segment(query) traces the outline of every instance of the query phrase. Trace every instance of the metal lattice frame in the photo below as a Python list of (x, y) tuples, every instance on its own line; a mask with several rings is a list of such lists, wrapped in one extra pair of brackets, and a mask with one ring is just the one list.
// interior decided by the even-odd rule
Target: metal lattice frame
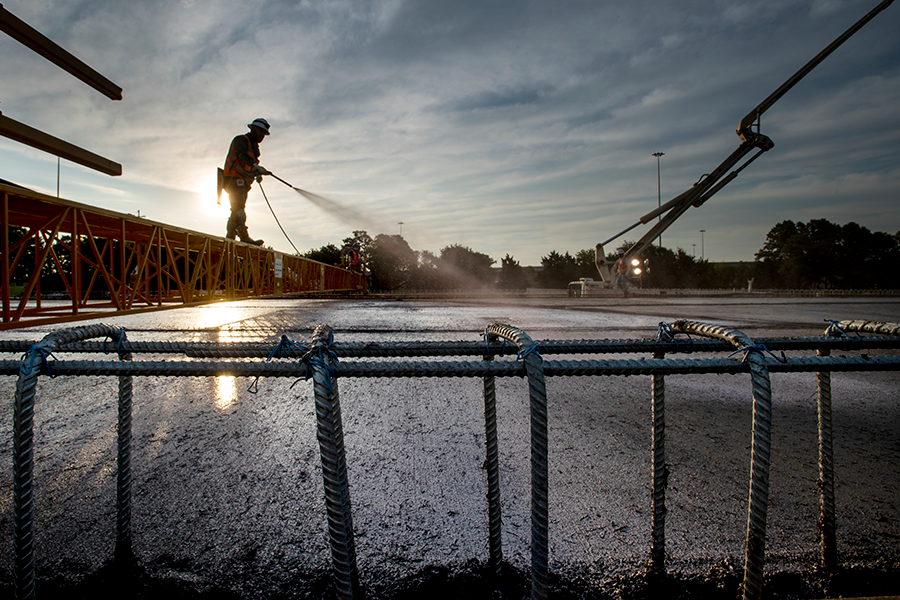
[[(365, 291), (364, 276), (340, 268), (246, 244), (8, 186), (0, 186), (0, 330), (97, 317), (99, 312), (124, 314), (137, 311), (242, 298), (329, 291)], [(65, 289), (63, 301), (50, 301), (41, 288), (41, 277), (56, 274)], [(10, 283), (17, 271), (27, 273), (20, 297), (12, 297)], [(276, 261), (281, 261), (281, 278), (276, 280)]]

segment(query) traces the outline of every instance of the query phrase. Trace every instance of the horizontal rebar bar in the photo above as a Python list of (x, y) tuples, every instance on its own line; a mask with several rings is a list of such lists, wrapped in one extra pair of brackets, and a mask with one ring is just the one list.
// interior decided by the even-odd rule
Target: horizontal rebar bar
[[(561, 354), (651, 353), (658, 352), (684, 354), (734, 350), (730, 344), (717, 340), (683, 338), (676, 342), (651, 339), (635, 340), (552, 340), (536, 341), (542, 355)], [(511, 344), (466, 342), (408, 342), (374, 343), (351, 342), (335, 343), (333, 349), (337, 357), (478, 356), (488, 354), (500, 356), (514, 353), (515, 349)], [(198, 358), (267, 358), (278, 345), (272, 342), (234, 343), (202, 342), (152, 342), (131, 341), (123, 343), (121, 350), (134, 353), (165, 354), (182, 354)], [(859, 338), (837, 337), (757, 338), (755, 342), (775, 351), (831, 349), (830, 350), (900, 349), (900, 338), (880, 336)], [(59, 351), (89, 353), (111, 353), (117, 350), (112, 343), (91, 341), (59, 345)], [(0, 352), (25, 352), (38, 342), (22, 340), (0, 340)]]
[[(137, 361), (125, 362), (51, 360), (47, 363), (50, 375), (89, 376), (194, 376), (289, 377), (302, 378), (307, 376), (307, 365), (301, 362), (225, 361), (214, 362), (166, 361)], [(713, 373), (737, 374), (748, 372), (738, 360), (722, 358), (694, 359), (620, 360), (582, 360), (544, 361), (544, 376), (600, 376), (667, 375)], [(426, 362), (339, 362), (332, 365), (338, 377), (376, 378), (409, 377), (509, 377), (522, 375), (522, 363), (510, 361), (430, 361)], [(762, 362), (772, 373), (834, 371), (887, 371), (900, 369), (900, 356), (830, 357), (790, 357), (787, 362), (765, 357)], [(0, 360), (0, 375), (18, 375), (21, 362)]]

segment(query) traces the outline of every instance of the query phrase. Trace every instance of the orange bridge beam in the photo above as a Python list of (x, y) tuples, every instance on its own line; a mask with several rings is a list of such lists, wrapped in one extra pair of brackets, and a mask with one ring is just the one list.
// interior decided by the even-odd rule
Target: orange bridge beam
[(365, 276), (319, 262), (91, 206), (0, 184), (0, 295), (2, 299), (0, 330), (253, 297), (274, 297), (315, 292), (365, 292)]

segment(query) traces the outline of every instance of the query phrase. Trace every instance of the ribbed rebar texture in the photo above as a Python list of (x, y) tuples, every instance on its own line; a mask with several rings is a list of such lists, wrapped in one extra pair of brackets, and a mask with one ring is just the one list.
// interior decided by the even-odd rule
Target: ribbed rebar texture
[[(665, 380), (664, 375), (655, 374), (651, 376), (652, 410), (652, 464), (651, 509), (652, 514), (651, 535), (650, 568), (655, 574), (661, 574), (665, 572), (665, 525), (666, 507), (665, 502), (668, 474), (668, 470), (665, 461)], [(664, 354), (660, 352), (653, 355), (654, 359), (664, 359)]]
[[(818, 398), (817, 403), (818, 425), (819, 475), (818, 485), (820, 494), (820, 513), (818, 525), (820, 532), (821, 566), (827, 572), (833, 572), (837, 569), (836, 528), (833, 441), (831, 373), (826, 371), (816, 373)], [(830, 352), (826, 349), (817, 351), (818, 356), (825, 356)]]
[(60, 345), (94, 337), (108, 337), (118, 340), (122, 329), (100, 324), (53, 332), (44, 337), (40, 342), (29, 349), (22, 360), (15, 390), (13, 435), (14, 509), (15, 560), (16, 597), (20, 600), (33, 599), (35, 594), (34, 553), (34, 503), (33, 488), (34, 458), (34, 411), (37, 376), (47, 368), (47, 359)]
[[(115, 555), (118, 560), (130, 560), (132, 556), (131, 529), (131, 497), (132, 475), (131, 465), (132, 431), (132, 409), (133, 379), (131, 375), (121, 375), (118, 379), (119, 395), (118, 399), (117, 448), (117, 514)], [(121, 328), (113, 339), (118, 349), (118, 354), (121, 361), (132, 361), (132, 353), (123, 349), (127, 336)]]
[(750, 481), (745, 561), (744, 560), (743, 600), (760, 600), (762, 593), (765, 556), (765, 547), (769, 486), (769, 471), (771, 455), (771, 436), (772, 414), (771, 389), (768, 371), (760, 351), (754, 348), (753, 342), (743, 333), (716, 326), (689, 321), (679, 321), (673, 324), (675, 329), (685, 333), (701, 335), (726, 340), (745, 353), (744, 362), (750, 369), (753, 392), (753, 412)]
[[(900, 324), (895, 323), (860, 320), (845, 320), (836, 323), (836, 327), (845, 332), (861, 332), (892, 336), (900, 336)], [(834, 327), (830, 327), (826, 334), (831, 333), (831, 335), (840, 335), (840, 331), (834, 331)]]
[[(833, 437), (831, 371), (820, 371), (816, 373), (818, 397), (817, 402), (818, 426), (819, 474), (818, 484), (820, 495), (820, 513), (818, 523), (820, 538), (821, 566), (827, 572), (837, 571), (836, 522)], [(900, 324), (862, 320), (844, 320), (830, 325), (822, 335), (827, 336), (844, 336), (848, 333), (857, 333), (862, 332), (892, 336), (900, 336)], [(860, 349), (871, 343), (871, 339), (858, 339), (847, 336), (855, 346), (858, 340)], [(830, 355), (829, 349), (819, 349), (816, 356), (823, 357)]]
[(13, 441), (15, 568), (16, 599), (22, 600), (34, 598), (33, 511), (33, 433), (34, 399), (37, 378), (42, 369), (45, 358), (44, 347), (36, 344), (25, 356), (22, 361), (15, 391), (14, 412), (14, 437)]
[[(489, 565), (491, 573), (499, 578), (501, 574), (501, 567), (503, 558), (502, 547), (502, 516), (500, 492), (499, 451), (496, 404), (496, 389), (494, 376), (485, 376), (483, 380), (486, 457), (486, 465), (488, 488), (487, 494), (488, 508), (489, 542)], [(486, 361), (492, 360), (492, 356), (488, 355), (484, 357)]]
[(493, 324), (486, 328), (487, 337), (495, 336), (515, 343), (519, 351), (519, 357), (523, 362), (523, 368), (528, 378), (531, 412), (532, 511), (532, 600), (546, 600), (548, 591), (549, 536), (548, 483), (548, 422), (546, 388), (543, 370), (543, 362), (537, 350), (537, 346), (527, 334), (511, 326), (503, 324)]
[(331, 328), (326, 325), (319, 325), (314, 332), (311, 349), (305, 359), (312, 368), (316, 408), (317, 430), (322, 465), (326, 507), (336, 593), (339, 600), (352, 600), (359, 592), (359, 579), (354, 538), (349, 487), (337, 382), (332, 366), (336, 359), (331, 350), (333, 335)]
[[(53, 362), (53, 375), (70, 376), (119, 376), (196, 377), (219, 376), (254, 377), (305, 377), (307, 370), (306, 363), (277, 361), (242, 361), (208, 362), (146, 361), (114, 362), (57, 360)], [(693, 359), (543, 361), (544, 377), (569, 376), (612, 376), (704, 374), (734, 374), (749, 371), (749, 367), (724, 358)], [(507, 361), (441, 361), (437, 362), (361, 362), (336, 363), (332, 365), (337, 377), (375, 378), (462, 377), (507, 377), (522, 376), (522, 365)], [(785, 364), (773, 358), (760, 358), (771, 373), (832, 371), (843, 372), (893, 371), (900, 369), (900, 356), (829, 356), (825, 357), (793, 357)], [(0, 361), (0, 375), (18, 375), (21, 361)]]
[[(728, 350), (733, 348), (728, 342), (706, 339), (682, 340), (678, 342), (653, 339), (627, 340), (542, 340), (536, 341), (542, 355), (565, 354), (651, 353), (656, 352), (687, 354)], [(503, 346), (496, 342), (485, 349), (485, 343), (420, 341), (416, 342), (347, 342), (334, 344), (332, 350), (339, 358), (350, 357), (474, 356), (487, 353), (502, 354)], [(186, 342), (126, 341), (120, 349), (134, 353), (155, 354), (182, 354), (195, 358), (268, 358), (279, 343), (265, 342)], [(858, 349), (859, 342), (842, 336), (836, 327), (843, 323), (859, 323), (874, 331), (880, 327), (886, 332), (894, 331), (900, 326), (869, 321), (844, 321), (836, 324), (831, 337), (781, 338), (760, 338), (754, 341), (772, 350), (815, 350), (820, 348), (843, 349)], [(67, 352), (96, 353), (109, 351), (109, 342), (84, 341), (64, 344), (59, 349)], [(900, 348), (900, 339), (886, 335), (865, 338), (865, 348)], [(14, 340), (0, 340), (0, 352), (25, 352), (38, 341)], [(291, 358), (283, 355), (279, 358)]]

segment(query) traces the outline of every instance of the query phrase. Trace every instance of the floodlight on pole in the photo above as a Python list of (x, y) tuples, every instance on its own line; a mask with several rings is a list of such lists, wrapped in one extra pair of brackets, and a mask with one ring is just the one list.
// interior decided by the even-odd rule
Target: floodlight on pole
[(701, 260), (702, 262), (705, 258), (704, 243), (704, 234), (706, 230), (704, 229), (698, 230), (701, 234)]

